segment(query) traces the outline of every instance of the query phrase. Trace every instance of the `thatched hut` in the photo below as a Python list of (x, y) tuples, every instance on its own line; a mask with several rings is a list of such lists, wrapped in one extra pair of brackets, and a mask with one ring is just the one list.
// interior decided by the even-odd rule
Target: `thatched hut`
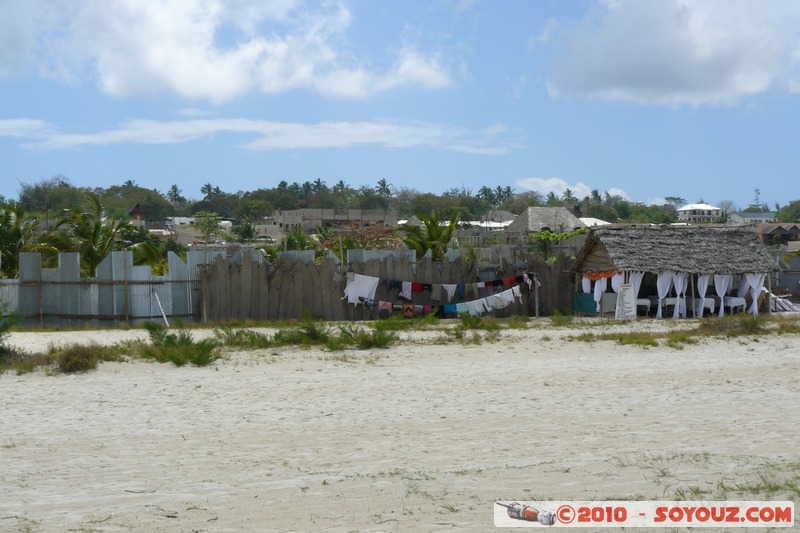
[[(626, 281), (635, 284), (635, 295), (640, 305), (657, 303), (657, 316), (661, 316), (662, 305), (674, 306), (674, 316), (686, 316), (685, 300), (688, 292), (694, 298), (689, 308), (701, 315), (704, 309), (718, 309), (721, 315), (724, 307), (731, 309), (744, 308), (749, 298), (751, 312), (757, 313), (757, 303), (767, 274), (775, 270), (774, 261), (751, 226), (719, 226), (713, 225), (691, 226), (611, 225), (591, 228), (587, 235), (585, 245), (576, 257), (575, 271), (596, 282), (592, 292), (598, 304), (606, 291), (605, 282), (597, 283), (600, 279), (616, 277), (616, 286)], [(717, 299), (704, 297), (709, 286), (713, 286), (717, 294)], [(587, 284), (584, 280), (582, 286), (586, 293)]]

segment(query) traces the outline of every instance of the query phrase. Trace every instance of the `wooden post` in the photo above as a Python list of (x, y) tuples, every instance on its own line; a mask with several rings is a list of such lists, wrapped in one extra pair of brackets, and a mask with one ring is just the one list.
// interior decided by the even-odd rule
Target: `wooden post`
[(765, 298), (766, 305), (765, 312), (767, 314), (771, 314), (771, 300), (772, 296), (771, 285), (771, 272), (767, 274), (767, 280), (768, 292)]

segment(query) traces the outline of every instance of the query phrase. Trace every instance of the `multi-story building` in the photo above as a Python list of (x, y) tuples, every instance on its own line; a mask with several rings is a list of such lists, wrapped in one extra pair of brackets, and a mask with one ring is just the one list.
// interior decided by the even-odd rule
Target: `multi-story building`
[(679, 222), (704, 222), (708, 223), (718, 221), (722, 215), (722, 211), (721, 208), (702, 203), (695, 204), (689, 204), (677, 210)]

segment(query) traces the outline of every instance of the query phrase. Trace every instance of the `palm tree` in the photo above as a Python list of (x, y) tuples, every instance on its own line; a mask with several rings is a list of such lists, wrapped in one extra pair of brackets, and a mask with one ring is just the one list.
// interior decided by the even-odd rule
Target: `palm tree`
[(302, 250), (314, 248), (315, 242), (303, 229), (301, 226), (295, 226), (282, 238), (279, 247), (284, 250)]
[(571, 203), (575, 202), (576, 199), (574, 195), (572, 190), (570, 188), (566, 188), (564, 192), (562, 198), (565, 203)]
[(496, 194), (492, 189), (487, 186), (483, 186), (478, 190), (477, 197), (481, 199), (491, 206), (494, 206), (496, 201)]
[(166, 194), (166, 198), (174, 205), (176, 204), (185, 202), (186, 200), (182, 195), (181, 189), (174, 183), (169, 189)]
[(382, 179), (377, 182), (377, 186), (375, 187), (375, 191), (379, 196), (386, 197), (392, 197), (392, 186), (388, 183), (386, 179)]
[(90, 192), (85, 195), (83, 205), (70, 208), (65, 211), (56, 228), (64, 227), (68, 231), (47, 235), (47, 242), (62, 251), (75, 251), (81, 253), (82, 273), (87, 276), (94, 276), (98, 266), (107, 255), (113, 251), (124, 250), (132, 251), (137, 262), (145, 261), (152, 263), (158, 263), (162, 258), (158, 249), (149, 243), (143, 242), (127, 245), (120, 238), (122, 230), (130, 230), (135, 228), (129, 221), (106, 217), (101, 203), (96, 194)]
[(256, 230), (255, 226), (252, 222), (252, 219), (245, 214), (238, 225), (233, 227), (232, 231), (237, 237), (240, 242), (253, 242), (256, 237)]
[(44, 251), (40, 248), (36, 238), (39, 222), (28, 217), (26, 210), (19, 202), (12, 202), (4, 206), (0, 206), (0, 272), (5, 277), (14, 278), (18, 275), (19, 259), (19, 254), (23, 252)]
[(317, 193), (318, 193), (322, 190), (327, 188), (325, 182), (319, 178), (313, 182), (312, 187), (312, 192), (316, 194)]
[(415, 250), (417, 259), (421, 259), (430, 249), (433, 261), (442, 261), (460, 217), (459, 211), (453, 213), (445, 226), (437, 214), (434, 209), (428, 218), (420, 212), (415, 215), (423, 222), (423, 226), (404, 225), (401, 229), (405, 234), (403, 241), (409, 248)]
[(204, 200), (209, 200), (216, 196), (220, 195), (222, 192), (218, 186), (214, 186), (210, 183), (207, 183), (202, 186), (200, 191), (204, 196)]

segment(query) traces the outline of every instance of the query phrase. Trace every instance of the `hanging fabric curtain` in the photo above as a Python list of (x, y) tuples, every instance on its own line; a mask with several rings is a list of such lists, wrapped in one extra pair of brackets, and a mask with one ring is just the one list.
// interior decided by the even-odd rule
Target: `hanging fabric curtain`
[(594, 299), (596, 303), (597, 311), (599, 314), (601, 307), (600, 303), (603, 293), (606, 291), (608, 278), (606, 277), (602, 277), (595, 281), (594, 292)]
[(702, 318), (704, 311), (705, 296), (707, 291), (710, 275), (708, 274), (702, 274), (698, 276), (697, 287), (699, 303), (699, 308), (696, 304), (694, 309), (696, 317), (698, 310)]
[(634, 297), (638, 299), (638, 296), (642, 281), (645, 273), (642, 271), (630, 271), (629, 274), (629, 282), (633, 285), (634, 293)]
[(591, 293), (592, 291), (591, 284), (592, 286), (592, 280), (586, 276), (582, 277), (582, 289), (583, 293)]
[(749, 282), (746, 274), (742, 274), (737, 292), (737, 297), (742, 298), (747, 294), (750, 288)]
[(672, 279), (673, 271), (663, 271), (658, 273), (657, 281), (658, 301), (658, 307), (656, 317), (658, 318), (662, 318), (662, 307), (663, 299), (667, 297), (672, 286)]
[(758, 316), (758, 298), (762, 290), (765, 280), (766, 274), (762, 273), (747, 273), (745, 275), (747, 282), (750, 287), (750, 291), (752, 302), (749, 312), (754, 316)]
[(611, 277), (611, 284), (612, 290), (616, 293), (618, 293), (621, 286), (624, 280), (624, 276), (622, 272), (618, 272)]
[(714, 274), (714, 279), (715, 291), (720, 300), (719, 317), (724, 316), (724, 298), (728, 291), (732, 283), (733, 276), (729, 274), (727, 275)]
[(681, 317), (686, 317), (686, 305), (685, 296), (688, 274), (684, 272), (676, 272), (672, 274), (672, 281), (674, 285), (676, 294), (676, 302), (673, 313), (673, 319), (677, 319)]

